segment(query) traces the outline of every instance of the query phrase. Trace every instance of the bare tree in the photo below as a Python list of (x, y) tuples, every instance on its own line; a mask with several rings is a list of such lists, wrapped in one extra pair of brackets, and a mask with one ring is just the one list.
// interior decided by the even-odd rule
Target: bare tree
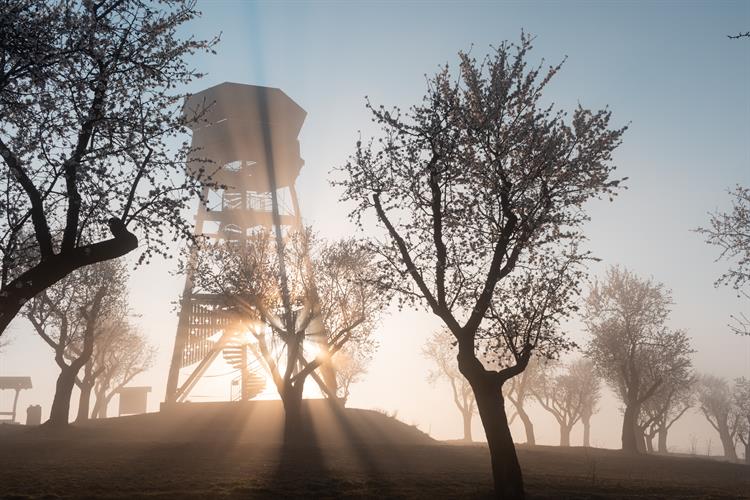
[(78, 268), (119, 257), (139, 247), (146, 262), (154, 254), (169, 254), (175, 238), (190, 238), (192, 229), (181, 213), (199, 192), (200, 180), (184, 175), (185, 145), (178, 152), (166, 145), (185, 129), (179, 108), (182, 98), (173, 91), (200, 76), (186, 65), (186, 57), (196, 51), (209, 50), (214, 43), (178, 37), (178, 28), (197, 15), (193, 0), (166, 0), (155, 4), (147, 0), (110, 0), (76, 2), (4, 1), (0, 13), (0, 152), (4, 167), (0, 173), (0, 336), (27, 301)]
[(529, 361), (525, 369), (521, 374), (509, 379), (504, 386), (504, 397), (510, 401), (514, 407), (514, 413), (509, 420), (510, 424), (517, 415), (524, 427), (527, 445), (536, 445), (533, 422), (526, 411), (526, 402), (532, 398), (532, 394), (531, 389), (536, 382), (537, 377), (543, 376), (538, 358), (533, 356)]
[(574, 425), (581, 419), (584, 401), (584, 389), (580, 384), (581, 380), (572, 372), (572, 366), (562, 368), (559, 363), (548, 363), (544, 375), (537, 379), (537, 383), (532, 386), (532, 391), (536, 399), (542, 407), (554, 416), (560, 428), (560, 446), (570, 446), (570, 433)]
[(568, 369), (568, 374), (573, 382), (574, 386), (578, 388), (581, 403), (580, 418), (583, 428), (583, 447), (590, 447), (590, 422), (592, 415), (598, 412), (598, 406), (601, 396), (601, 386), (600, 379), (593, 361), (587, 358), (581, 358), (571, 363)]
[(155, 350), (140, 331), (126, 320), (105, 331), (96, 343), (93, 358), (93, 368), (98, 374), (94, 381), (94, 391), (96, 398), (91, 414), (92, 418), (105, 418), (110, 401), (118, 391), (124, 387), (138, 375), (146, 371), (152, 366), (155, 356)]
[(741, 419), (734, 404), (732, 390), (727, 380), (711, 375), (703, 375), (698, 379), (697, 388), (697, 397), (699, 408), (713, 428), (718, 432), (722, 445), (725, 459), (737, 460), (735, 445), (735, 440), (741, 425)]
[(454, 345), (454, 337), (445, 329), (441, 329), (433, 334), (428, 340), (423, 349), (424, 356), (434, 363), (435, 367), (429, 373), (428, 380), (432, 383), (442, 379), (447, 380), (451, 386), (454, 403), (461, 414), (463, 423), (463, 441), (472, 442), (472, 420), (476, 410), (476, 402), (470, 384), (460, 373), (456, 360), (456, 353), (457, 349)]
[(112, 328), (115, 323), (119, 322), (120, 318), (108, 318), (100, 322), (94, 343), (94, 352), (83, 367), (83, 376), (76, 377), (75, 384), (79, 389), (79, 400), (77, 414), (75, 422), (80, 423), (89, 420), (91, 397), (95, 382), (102, 371), (101, 367), (94, 367), (94, 363), (95, 353), (100, 343), (100, 338), (106, 336), (106, 332)]
[(592, 285), (586, 304), (584, 318), (591, 337), (587, 350), (602, 377), (613, 389), (625, 405), (622, 432), (622, 449), (627, 452), (638, 452), (642, 443), (638, 421), (642, 406), (671, 377), (680, 378), (681, 374), (689, 372), (691, 365), (690, 356), (692, 352), (688, 338), (684, 331), (672, 331), (664, 326), (671, 303), (670, 292), (660, 283), (640, 278), (630, 271), (616, 267), (609, 267), (603, 280), (596, 280)]
[[(697, 232), (703, 235), (708, 243), (717, 246), (722, 250), (719, 259), (725, 259), (733, 262), (733, 266), (716, 281), (716, 285), (725, 285), (730, 287), (741, 297), (750, 298), (747, 288), (750, 283), (750, 188), (737, 185), (734, 190), (729, 192), (732, 199), (732, 212), (718, 212), (711, 214), (709, 228), (698, 228)], [(745, 335), (750, 335), (750, 319), (744, 312), (732, 316), (733, 323), (729, 325), (734, 333)]]
[(369, 340), (344, 346), (336, 355), (333, 360), (338, 391), (337, 395), (340, 401), (345, 405), (350, 396), (352, 384), (359, 382), (367, 371), (367, 366), (370, 362), (373, 354), (376, 349), (376, 343), (371, 339), (367, 339)]
[(667, 442), (668, 431), (676, 421), (680, 419), (694, 404), (695, 380), (691, 372), (687, 371), (675, 373), (664, 382), (654, 394), (642, 406), (638, 426), (642, 430), (645, 441), (645, 449), (650, 452), (654, 452), (653, 443), (653, 438), (658, 437), (656, 450), (660, 453), (668, 453)]
[(55, 361), (60, 369), (48, 424), (58, 426), (68, 424), (71, 395), (79, 372), (89, 361), (93, 353), (97, 337), (105, 330), (101, 327), (107, 320), (120, 314), (125, 308), (126, 283), (127, 277), (124, 262), (109, 260), (81, 269), (68, 275), (55, 285), (42, 292), (29, 303), (25, 314), (38, 334), (55, 351)]
[(371, 252), (356, 241), (351, 239), (328, 243), (322, 242), (308, 229), (290, 232), (283, 243), (282, 252), (277, 252), (277, 241), (270, 230), (262, 229), (247, 238), (245, 242), (211, 243), (195, 255), (192, 274), (197, 287), (223, 297), (227, 306), (236, 312), (240, 327), (253, 335), (255, 343), (250, 345), (272, 378), (284, 405), (287, 431), (296, 435), (302, 428), (301, 404), (303, 387), (308, 376), (312, 376), (329, 397), (336, 397), (336, 389), (321, 380), (315, 370), (333, 362), (332, 358), (346, 345), (367, 342), (382, 310), (389, 300), (389, 295), (378, 290), (368, 279), (374, 272)]
[(477, 357), (478, 334), (502, 282), (513, 277), (512, 272), (519, 262), (531, 263), (528, 251), (555, 248), (563, 239), (578, 237), (580, 224), (587, 218), (581, 208), (584, 202), (600, 195), (612, 195), (620, 182), (611, 179), (611, 156), (625, 129), (609, 129), (610, 112), (575, 109), (570, 126), (565, 123), (565, 115), (541, 104), (542, 91), (560, 68), (527, 67), (532, 38), (523, 34), (519, 46), (504, 42), (480, 62), (461, 52), (457, 76), (446, 66), (430, 79), (423, 102), (404, 111), (368, 105), (383, 134), (375, 141), (358, 142), (356, 152), (342, 170), (344, 178), (333, 183), (343, 188), (342, 200), (356, 203), (350, 217), (362, 225), (365, 214), (373, 214), (384, 235), (370, 242), (380, 259), (377, 278), (382, 289), (396, 291), (402, 300), (422, 304), (440, 318), (458, 343), (458, 368), (472, 386), (490, 450), (496, 495), (502, 498), (523, 498), (523, 480), (507, 421), (501, 391), (504, 381), (524, 371), (533, 349), (522, 345), (517, 353), (505, 352), (511, 364), (498, 369), (487, 369)]
[(737, 439), (744, 447), (744, 458), (746, 463), (750, 464), (750, 380), (745, 377), (742, 377), (735, 380), (733, 395), (733, 402), (735, 409), (737, 421)]

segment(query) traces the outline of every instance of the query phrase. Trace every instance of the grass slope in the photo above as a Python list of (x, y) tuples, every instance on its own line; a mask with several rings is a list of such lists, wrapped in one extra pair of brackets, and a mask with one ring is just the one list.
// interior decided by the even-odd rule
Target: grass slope
[[(157, 414), (112, 419), (55, 433), (42, 429), (0, 428), (0, 498), (309, 498), (489, 498), (491, 491), (488, 453), (484, 445), (462, 446), (436, 442), (414, 428), (382, 414), (365, 410), (346, 410), (331, 416), (322, 406), (308, 407), (317, 436), (311, 443), (283, 445), (269, 423), (276, 410), (272, 406), (253, 406), (248, 415), (248, 408), (195, 407), (177, 414)], [(750, 466), (726, 463), (708, 459), (658, 456), (629, 457), (613, 450), (518, 446), (530, 498), (750, 498)]]

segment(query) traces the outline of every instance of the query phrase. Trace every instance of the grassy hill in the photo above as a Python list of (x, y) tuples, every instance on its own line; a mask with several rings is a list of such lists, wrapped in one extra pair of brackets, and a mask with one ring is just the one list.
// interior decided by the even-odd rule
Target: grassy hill
[[(309, 442), (285, 447), (281, 439), (280, 406), (275, 402), (234, 405), (196, 404), (161, 413), (109, 419), (71, 428), (64, 432), (0, 425), (0, 498), (344, 498), (490, 498), (491, 486), (488, 452), (483, 444), (463, 446), (435, 441), (414, 427), (375, 411), (351, 409), (335, 411), (322, 402), (307, 402), (307, 412), (316, 436)], [(571, 498), (750, 498), (750, 466), (692, 457), (651, 456), (629, 457), (617, 451), (598, 449), (518, 446), (530, 498), (558, 499)]]

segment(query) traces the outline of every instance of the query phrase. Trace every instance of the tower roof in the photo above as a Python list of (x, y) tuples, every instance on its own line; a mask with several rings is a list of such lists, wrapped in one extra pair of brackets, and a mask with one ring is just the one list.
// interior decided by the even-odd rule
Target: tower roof
[[(189, 96), (185, 101), (183, 108), (183, 112), (188, 118), (205, 110), (205, 114), (201, 118), (201, 122), (216, 123), (226, 119), (235, 119), (250, 123), (265, 124), (278, 131), (283, 131), (295, 137), (299, 134), (307, 112), (281, 90), (277, 88), (228, 82), (224, 82)], [(191, 128), (200, 128), (200, 124), (192, 123)]]

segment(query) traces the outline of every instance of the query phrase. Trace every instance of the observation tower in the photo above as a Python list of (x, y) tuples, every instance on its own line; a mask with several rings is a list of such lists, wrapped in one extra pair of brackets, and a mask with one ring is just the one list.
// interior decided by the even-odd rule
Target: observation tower
[[(298, 136), (307, 113), (280, 89), (233, 83), (222, 83), (191, 96), (184, 102), (183, 113), (187, 118), (200, 116), (200, 120), (192, 124), (192, 153), (188, 160), (188, 171), (197, 176), (211, 175), (210, 182), (203, 187), (203, 196), (196, 215), (195, 233), (219, 242), (241, 242), (258, 226), (276, 230), (277, 238), (288, 229), (302, 227), (295, 182), (304, 162), (300, 155)], [(196, 290), (188, 272), (183, 292), (165, 400), (167, 404), (183, 401), (211, 364), (221, 355), (227, 363), (241, 373), (232, 381), (231, 400), (249, 400), (263, 390), (266, 378), (251, 361), (255, 360), (252, 350), (240, 332), (232, 332), (232, 322), (221, 297)]]

